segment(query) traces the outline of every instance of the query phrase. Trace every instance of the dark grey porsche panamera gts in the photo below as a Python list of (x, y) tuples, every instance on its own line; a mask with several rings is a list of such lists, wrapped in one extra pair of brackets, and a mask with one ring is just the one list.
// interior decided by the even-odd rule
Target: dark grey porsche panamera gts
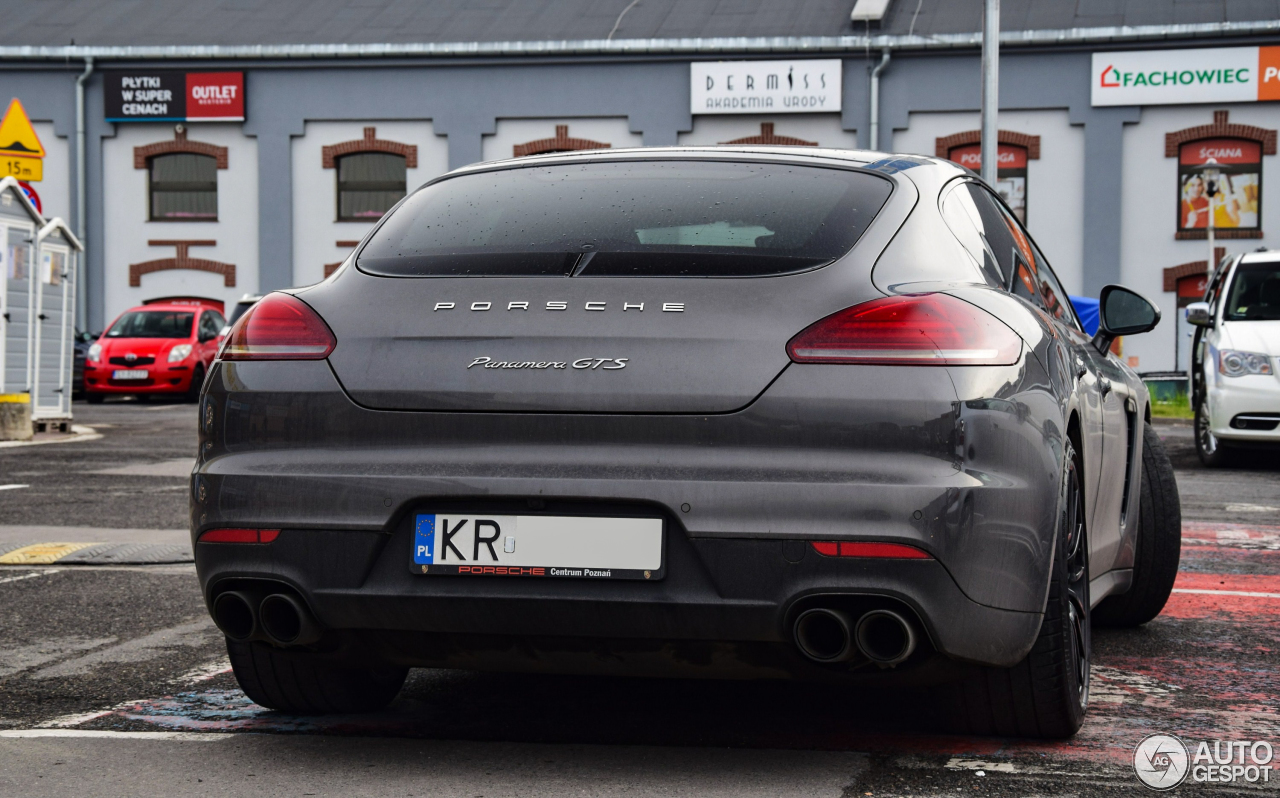
[(945, 696), (953, 723), (973, 732), (1062, 737), (1078, 729), (1087, 705), (1091, 624), (1140, 625), (1161, 611), (1177, 569), (1181, 517), (1171, 468), (1148, 422), (1148, 391), (1108, 350), (1113, 337), (1151, 330), (1160, 315), (1139, 294), (1111, 285), (1101, 295), (1103, 329), (1086, 336), (1045, 257), (1001, 201), (970, 173), (939, 159), (800, 148), (672, 148), (556, 155), (475, 165), (438, 178), (401, 201), (332, 277), (313, 287), (268, 295), (234, 326), (204, 387), (191, 509), (198, 577), (243, 689), (258, 704), (296, 712), (361, 711), (392, 700), (411, 666), (831, 681), (925, 685)]

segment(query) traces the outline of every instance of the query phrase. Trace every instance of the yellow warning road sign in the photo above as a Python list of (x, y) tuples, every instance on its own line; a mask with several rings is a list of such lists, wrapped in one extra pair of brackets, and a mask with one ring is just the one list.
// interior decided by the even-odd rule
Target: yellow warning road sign
[(27, 115), (20, 101), (15, 97), (11, 102), (0, 124), (0, 175), (11, 176), (27, 181), (40, 181), (42, 177), (42, 160), (46, 152)]

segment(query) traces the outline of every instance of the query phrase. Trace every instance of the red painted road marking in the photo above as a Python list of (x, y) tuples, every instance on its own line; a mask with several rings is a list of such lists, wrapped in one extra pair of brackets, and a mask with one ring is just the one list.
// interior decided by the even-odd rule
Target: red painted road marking
[(1175, 591), (1164, 608), (1162, 616), (1186, 620), (1215, 618), (1236, 623), (1260, 623), (1274, 627), (1280, 615), (1280, 575), (1266, 574), (1211, 574), (1180, 572), (1175, 582)]

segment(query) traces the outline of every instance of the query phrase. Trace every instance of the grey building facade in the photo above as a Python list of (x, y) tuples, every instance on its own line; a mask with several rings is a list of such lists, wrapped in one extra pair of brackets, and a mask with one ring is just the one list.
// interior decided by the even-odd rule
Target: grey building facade
[[(803, 0), (789, 4), (607, 0), (571, 2), (283, 2), (252, 8), (231, 3), (84, 1), (4, 6), (11, 23), (0, 35), (0, 99), (20, 98), (48, 152), (39, 191), (47, 216), (62, 216), (85, 235), (84, 325), (95, 332), (126, 308), (157, 296), (194, 295), (230, 301), (241, 294), (315, 282), (346, 255), (376, 218), (376, 210), (344, 211), (344, 159), (357, 154), (388, 156), (400, 172), (380, 182), (351, 168), (350, 197), (392, 194), (474, 161), (556, 149), (749, 142), (870, 148), (873, 122), (878, 126), (878, 149), (959, 158), (973, 154), (979, 107), (980, 0), (892, 0), (880, 20), (850, 22), (853, 0)], [(1221, 208), (1217, 244), (1231, 252), (1280, 242), (1280, 200), (1270, 200), (1280, 105), (1266, 99), (1265, 67), (1280, 39), (1280, 4), (1272, 0), (1057, 2), (1004, 0), (1000, 84), (1001, 170), (1032, 232), (1070, 292), (1093, 295), (1106, 283), (1123, 282), (1153, 297), (1173, 320), (1210, 260), (1203, 219)], [(1173, 51), (1211, 60), (1220, 52), (1257, 60), (1257, 97), (1244, 97), (1231, 86), (1200, 95), (1120, 104), (1099, 96), (1099, 87), (1127, 79), (1097, 73), (1107, 57), (1160, 59)], [(157, 72), (239, 73), (243, 121), (108, 121), (107, 102), (125, 76)], [(714, 107), (701, 103), (710, 81), (769, 62), (783, 75), (838, 69), (840, 90), (815, 107)], [(204, 157), (216, 211), (157, 213), (166, 155)], [(1222, 195), (1197, 217), (1191, 144), (1234, 141), (1245, 147), (1227, 166)], [(1140, 371), (1174, 370), (1185, 357), (1175, 322), (1127, 345), (1125, 354)], [(77, 154), (77, 80), (83, 87), (83, 182)], [(887, 55), (873, 113), (871, 73)]]

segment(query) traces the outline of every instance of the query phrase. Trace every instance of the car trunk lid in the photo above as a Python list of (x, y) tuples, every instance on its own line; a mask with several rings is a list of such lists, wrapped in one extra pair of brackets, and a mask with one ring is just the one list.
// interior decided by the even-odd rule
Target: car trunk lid
[(332, 327), (339, 343), (329, 359), (336, 374), (356, 402), (372, 408), (392, 410), (448, 410), (635, 413), (717, 413), (733, 411), (751, 403), (788, 364), (786, 341), (815, 318), (812, 304), (789, 301), (810, 292), (801, 285), (809, 275), (759, 280), (543, 280), (533, 279), (361, 280), (359, 310), (331, 291), (304, 294)]

